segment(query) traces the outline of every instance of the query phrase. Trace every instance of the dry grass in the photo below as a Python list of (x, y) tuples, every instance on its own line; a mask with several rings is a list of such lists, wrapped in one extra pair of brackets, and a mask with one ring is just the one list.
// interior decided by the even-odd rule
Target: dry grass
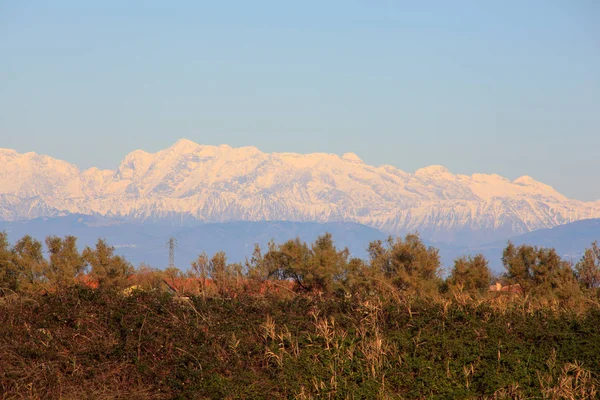
[[(549, 399), (598, 397), (598, 367), (560, 353), (561, 334), (577, 340), (570, 330), (569, 318), (579, 319), (583, 325), (586, 316), (567, 309), (557, 303), (516, 296), (477, 296), (463, 292), (427, 297), (410, 296), (334, 298), (303, 296), (269, 298), (262, 294), (242, 300), (206, 297), (192, 298), (185, 302), (177, 302), (173, 298), (141, 292), (127, 296), (86, 291), (32, 296), (13, 294), (0, 299), (0, 391), (3, 399), (42, 398), (128, 398), (137, 399), (187, 397), (211, 398), (210, 392), (221, 398), (253, 398), (258, 397), (310, 399), (325, 398), (428, 398), (440, 393), (457, 398), (513, 399), (532, 398), (532, 394)], [(541, 338), (545, 337), (536, 324), (563, 321), (552, 353), (523, 341), (523, 333)], [(420, 387), (415, 383), (418, 378), (429, 386)], [(542, 364), (533, 362), (545, 354)], [(598, 359), (591, 353), (587, 360)]]

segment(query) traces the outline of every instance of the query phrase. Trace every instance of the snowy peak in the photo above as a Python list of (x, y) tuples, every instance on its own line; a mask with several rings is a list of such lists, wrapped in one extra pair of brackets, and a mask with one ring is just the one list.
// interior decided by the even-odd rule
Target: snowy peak
[(419, 230), (427, 239), (452, 241), (468, 232), (477, 232), (477, 239), (494, 239), (496, 235), (513, 235), (540, 228), (551, 227), (582, 218), (600, 217), (600, 202), (588, 203), (568, 199), (552, 188), (527, 176), (511, 181), (498, 175), (477, 174), (469, 175), (454, 174), (439, 164), (422, 168), (411, 174), (387, 165), (376, 167), (366, 164), (354, 153), (330, 154), (264, 153), (254, 147), (206, 146), (181, 138), (170, 147), (152, 154), (138, 149), (126, 156), (115, 171), (91, 168), (83, 172), (66, 162), (33, 153), (20, 154), (13, 150), (0, 149), (0, 219), (12, 220), (77, 213), (139, 220), (173, 218), (179, 221), (187, 219), (205, 222), (275, 220), (330, 222), (336, 221), (357, 222), (394, 234)]
[(561, 199), (566, 200), (566, 197), (557, 192), (554, 188), (541, 182), (537, 181), (530, 176), (524, 175), (514, 180), (513, 183), (527, 188), (530, 190), (540, 193), (543, 193), (547, 196), (554, 196)]
[(19, 153), (15, 150), (14, 149), (0, 148), (0, 157), (7, 157), (11, 156), (13, 157), (18, 155)]
[(173, 145), (169, 147), (169, 150), (175, 151), (181, 153), (196, 151), (200, 146), (200, 145), (190, 140), (183, 138), (179, 138)]
[(454, 176), (448, 169), (443, 166), (439, 165), (432, 165), (427, 167), (422, 168), (415, 171), (415, 175), (419, 177), (443, 178), (449, 178)]
[(551, 187), (538, 181), (527, 175), (524, 175), (514, 180), (513, 183), (524, 186), (533, 186), (542, 187), (540, 186)]
[(154, 156), (141, 150), (137, 150), (127, 155), (121, 163), (115, 175), (116, 179), (122, 179), (129, 180), (142, 177), (148, 170), (153, 161)]
[(354, 153), (350, 152), (349, 152), (342, 155), (342, 159), (347, 161), (360, 163), (364, 162), (360, 159), (360, 157)]
[(81, 194), (82, 187), (78, 179), (80, 172), (78, 168), (66, 162), (32, 152), (21, 154), (13, 150), (3, 149), (0, 153), (0, 194), (7, 194), (22, 197), (53, 196), (61, 197)]

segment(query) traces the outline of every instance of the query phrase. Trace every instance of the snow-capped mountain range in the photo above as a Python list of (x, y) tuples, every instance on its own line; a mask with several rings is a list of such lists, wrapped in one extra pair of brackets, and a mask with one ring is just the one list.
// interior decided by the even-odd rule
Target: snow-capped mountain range
[(430, 240), (460, 243), (474, 240), (479, 242), (503, 238), (542, 228), (547, 228), (582, 219), (600, 217), (600, 202), (585, 202), (566, 198), (551, 187), (526, 176), (511, 181), (498, 175), (474, 174), (470, 176), (453, 174), (441, 166), (430, 166), (409, 174), (390, 165), (370, 166), (352, 152), (341, 156), (330, 154), (263, 153), (254, 147), (203, 146), (182, 138), (171, 147), (153, 154), (138, 150), (127, 155), (117, 170), (79, 169), (70, 163), (34, 153), (21, 154), (13, 150), (0, 149), (0, 219), (10, 221), (76, 213), (131, 220), (170, 220), (175, 223), (272, 220), (330, 222), (335, 221), (358, 222), (394, 235), (417, 231)]

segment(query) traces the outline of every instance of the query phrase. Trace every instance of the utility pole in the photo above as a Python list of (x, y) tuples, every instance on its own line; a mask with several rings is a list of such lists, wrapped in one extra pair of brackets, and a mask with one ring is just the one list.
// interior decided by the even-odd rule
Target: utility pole
[(169, 250), (169, 268), (173, 268), (175, 267), (174, 256), (174, 251), (177, 244), (177, 240), (173, 237), (172, 237), (167, 241), (167, 246)]

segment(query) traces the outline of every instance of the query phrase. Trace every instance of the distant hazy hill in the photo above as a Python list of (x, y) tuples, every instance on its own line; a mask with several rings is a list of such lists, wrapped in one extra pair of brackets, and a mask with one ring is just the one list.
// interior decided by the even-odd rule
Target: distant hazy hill
[(394, 234), (420, 231), (423, 237), (432, 241), (459, 244), (484, 243), (593, 216), (600, 216), (600, 204), (567, 199), (551, 187), (525, 176), (512, 181), (494, 174), (454, 175), (442, 166), (430, 166), (409, 174), (389, 165), (373, 166), (364, 163), (353, 153), (342, 155), (326, 154), (264, 153), (253, 147), (203, 146), (187, 140), (180, 140), (172, 146), (153, 154), (138, 150), (127, 155), (115, 171), (93, 168), (83, 171), (69, 163), (33, 153), (20, 154), (13, 150), (0, 150), (0, 219), (12, 221), (47, 216), (63, 216), (71, 214), (100, 215), (109, 218), (132, 221), (170, 220), (179, 225), (235, 221), (261, 221), (270, 220), (320, 222), (355, 222)]
[[(543, 247), (551, 247), (556, 249), (559, 255), (571, 261), (576, 262), (580, 259), (585, 249), (590, 246), (593, 241), (600, 241), (600, 219), (587, 219), (547, 229), (542, 229), (510, 238), (513, 243), (517, 245), (526, 244)], [(506, 247), (508, 240), (498, 241), (485, 245), (460, 248), (456, 247), (451, 250), (454, 254), (464, 253), (473, 254), (480, 252), (486, 256), (491, 262), (493, 269), (497, 271), (502, 271), (501, 263), (502, 251)]]
[(28, 233), (39, 240), (43, 240), (50, 235), (64, 236), (69, 234), (77, 237), (81, 249), (86, 245), (93, 246), (99, 237), (106, 239), (109, 244), (116, 247), (117, 252), (136, 265), (143, 262), (162, 269), (168, 265), (168, 250), (165, 244), (170, 237), (177, 238), (176, 265), (183, 270), (187, 269), (193, 259), (204, 250), (210, 255), (218, 251), (225, 251), (230, 261), (242, 261), (251, 255), (256, 242), (265, 250), (270, 239), (274, 239), (278, 243), (298, 237), (307, 242), (313, 242), (318, 235), (331, 232), (338, 248), (348, 246), (353, 256), (367, 258), (366, 247), (370, 241), (387, 238), (385, 234), (375, 229), (355, 223), (265, 222), (239, 222), (208, 224), (191, 227), (176, 227), (160, 224), (123, 222), (102, 218), (79, 215), (71, 215), (66, 217), (42, 218), (17, 222), (0, 222), (0, 231), (6, 231), (12, 243)]

